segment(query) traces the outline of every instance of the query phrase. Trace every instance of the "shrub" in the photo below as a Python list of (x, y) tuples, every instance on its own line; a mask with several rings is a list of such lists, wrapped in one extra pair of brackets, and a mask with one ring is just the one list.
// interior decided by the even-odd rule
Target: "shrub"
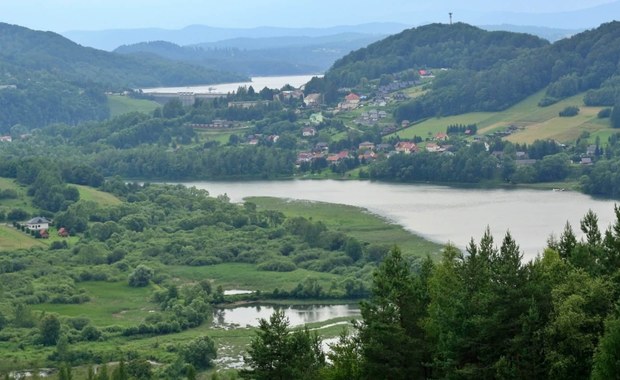
[(292, 262), (287, 260), (279, 259), (277, 260), (270, 260), (262, 263), (257, 266), (258, 270), (266, 271), (287, 272), (293, 271), (298, 267)]
[(557, 103), (558, 99), (551, 97), (545, 96), (547, 97), (545, 97), (539, 101), (538, 106), (542, 107), (546, 107), (551, 105)]
[(102, 334), (101, 331), (94, 326), (90, 325), (88, 325), (82, 330), (81, 334), (81, 338), (86, 341), (95, 341), (99, 340)]
[(606, 108), (602, 109), (598, 112), (597, 117), (601, 119), (604, 118), (609, 118), (611, 115), (612, 109), (610, 108)]
[(130, 274), (129, 279), (129, 285), (133, 287), (142, 287), (147, 286), (149, 282), (154, 276), (154, 271), (150, 268), (146, 266), (141, 264)]
[(558, 113), (560, 117), (572, 117), (578, 115), (580, 110), (579, 111), (579, 107), (575, 106), (568, 106)]
[(180, 350), (180, 354), (184, 361), (192, 365), (197, 368), (204, 369), (212, 366), (212, 360), (217, 357), (217, 352), (214, 341), (209, 336), (203, 336), (192, 340), (185, 345)]

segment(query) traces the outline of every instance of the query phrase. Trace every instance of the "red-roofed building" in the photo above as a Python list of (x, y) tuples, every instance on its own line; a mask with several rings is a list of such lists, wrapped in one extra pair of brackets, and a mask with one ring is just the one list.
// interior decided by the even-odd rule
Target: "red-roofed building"
[(437, 140), (444, 141), (448, 139), (448, 135), (444, 133), (440, 132), (435, 135), (435, 139)]
[(361, 97), (354, 93), (350, 93), (345, 97), (345, 101), (339, 104), (339, 109), (344, 110), (349, 110), (357, 108), (360, 102)]
[(345, 98), (345, 100), (351, 102), (355, 101), (359, 102), (361, 97), (354, 93), (349, 93)]
[(418, 149), (415, 143), (412, 142), (402, 141), (395, 144), (395, 150), (400, 153), (410, 154), (418, 151)]

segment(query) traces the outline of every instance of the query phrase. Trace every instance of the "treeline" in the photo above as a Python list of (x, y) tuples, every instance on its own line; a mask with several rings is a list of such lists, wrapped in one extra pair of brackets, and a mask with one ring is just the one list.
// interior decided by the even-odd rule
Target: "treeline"
[[(531, 146), (532, 157), (539, 160), (535, 162), (522, 165), (517, 165), (515, 145), (498, 141), (492, 148), (499, 149), (499, 155), (493, 155), (491, 151), (487, 151), (483, 143), (474, 143), (469, 146), (456, 147), (456, 150), (442, 153), (430, 152), (422, 152), (414, 154), (399, 154), (390, 156), (387, 160), (379, 161), (371, 164), (368, 170), (370, 178), (379, 180), (409, 182), (423, 181), (444, 182), (476, 183), (487, 180), (500, 180), (505, 182), (522, 183), (561, 181), (573, 174), (570, 157), (566, 153), (560, 152), (560, 147), (550, 148), (544, 148), (556, 143), (535, 142)], [(527, 149), (527, 146), (520, 146), (521, 149)]]
[(463, 134), (474, 135), (477, 133), (477, 129), (478, 129), (476, 124), (470, 124), (466, 125), (460, 124), (454, 124), (446, 127), (446, 134), (450, 135), (451, 134)]
[[(312, 374), (308, 378), (335, 379), (453, 379), (490, 379), (503, 378), (526, 379), (610, 379), (618, 376), (618, 346), (620, 315), (616, 307), (620, 291), (616, 280), (620, 263), (620, 209), (615, 208), (616, 221), (607, 231), (600, 231), (596, 215), (589, 211), (579, 224), (585, 238), (579, 241), (568, 223), (559, 238), (551, 238), (547, 249), (531, 262), (524, 262), (517, 242), (507, 233), (498, 247), (488, 229), (478, 243), (472, 240), (464, 253), (448, 245), (439, 263), (428, 259), (413, 265), (395, 247), (373, 274), (372, 296), (361, 304), (362, 320), (354, 324), (352, 333), (344, 333), (328, 354), (329, 364), (317, 348), (321, 340), (307, 331), (287, 332), (287, 321), (276, 315), (263, 321), (249, 351), (249, 369), (241, 373), (253, 379), (267, 379), (280, 374), (298, 373), (304, 370)], [(271, 356), (266, 355), (268, 347), (284, 346), (303, 338), (295, 350), (270, 351)], [(284, 329), (287, 333), (273, 334)]]

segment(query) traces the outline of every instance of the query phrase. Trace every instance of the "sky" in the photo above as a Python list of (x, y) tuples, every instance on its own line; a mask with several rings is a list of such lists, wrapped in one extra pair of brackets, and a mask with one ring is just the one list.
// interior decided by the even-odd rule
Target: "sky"
[(269, 26), (294, 27), (324, 27), (340, 25), (352, 25), (373, 22), (396, 22), (413, 25), (425, 22), (446, 22), (448, 12), (454, 12), (454, 17), (457, 22), (460, 15), (466, 22), (477, 13), (508, 12), (542, 13), (556, 11), (571, 11), (608, 3), (613, 0), (425, 0), (225, 0), (12, 0), (0, 0), (0, 21), (20, 25), (39, 30), (49, 30), (61, 33), (74, 30), (96, 30), (152, 27), (170, 29), (178, 29), (189, 25), (198, 24), (221, 27), (244, 27)]

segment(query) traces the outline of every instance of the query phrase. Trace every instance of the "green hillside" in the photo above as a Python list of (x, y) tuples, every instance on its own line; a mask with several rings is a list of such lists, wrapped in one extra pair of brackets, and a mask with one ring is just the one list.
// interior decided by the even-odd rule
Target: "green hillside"
[[(242, 75), (214, 70), (152, 56), (129, 56), (83, 47), (55, 33), (35, 31), (19, 26), (0, 23), (0, 103), (2, 107), (0, 114), (0, 134), (8, 134), (13, 126), (20, 125), (22, 130), (56, 123), (75, 124), (83, 121), (107, 119), (110, 115), (110, 107), (104, 92), (140, 87), (170, 86), (232, 82), (247, 79)], [(112, 104), (116, 113), (118, 104)]]
[[(505, 139), (515, 143), (531, 143), (536, 140), (543, 140), (550, 139), (565, 143), (575, 141), (584, 132), (588, 132), (592, 138), (596, 136), (606, 137), (602, 141), (613, 132), (608, 119), (601, 119), (596, 116), (603, 107), (591, 107), (585, 106), (583, 101), (584, 93), (573, 96), (546, 107), (539, 107), (538, 104), (545, 95), (545, 91), (540, 91), (504, 111), (496, 112), (475, 112), (443, 117), (433, 117), (394, 134), (402, 138), (424, 137), (433, 136), (440, 132), (445, 133), (447, 125), (464, 124), (462, 125), (474, 124), (478, 125), (478, 134), (482, 135), (504, 130), (510, 126), (516, 126), (520, 128)], [(558, 115), (566, 106), (577, 106), (581, 109), (578, 116), (566, 118)]]
[(496, 112), (503, 111), (545, 89), (544, 95), (539, 98), (540, 105), (546, 106), (585, 92), (584, 103), (590, 106), (612, 106), (620, 91), (620, 70), (617, 66), (620, 56), (620, 22), (611, 22), (552, 44), (528, 35), (506, 32), (487, 32), (469, 25), (458, 23), (453, 25), (433, 24), (407, 30), (349, 54), (334, 64), (322, 80), (317, 79), (307, 87), (307, 91), (323, 91), (328, 102), (338, 102), (344, 87), (362, 92), (363, 84), (376, 78), (387, 84), (391, 77), (400, 77), (412, 70), (439, 68), (443, 70), (433, 70), (434, 77), (425, 93), (399, 105), (394, 114), (397, 121), (417, 121), (439, 116), (443, 117), (474, 112)]

